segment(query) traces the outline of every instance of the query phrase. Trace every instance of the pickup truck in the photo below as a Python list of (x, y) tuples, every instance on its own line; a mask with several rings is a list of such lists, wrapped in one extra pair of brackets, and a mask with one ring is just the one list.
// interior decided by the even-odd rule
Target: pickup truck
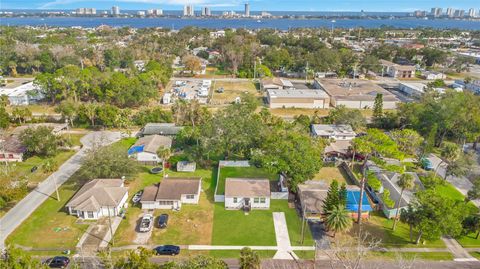
[(142, 218), (140, 224), (139, 231), (142, 232), (148, 232), (152, 230), (154, 218), (152, 214), (145, 214)]

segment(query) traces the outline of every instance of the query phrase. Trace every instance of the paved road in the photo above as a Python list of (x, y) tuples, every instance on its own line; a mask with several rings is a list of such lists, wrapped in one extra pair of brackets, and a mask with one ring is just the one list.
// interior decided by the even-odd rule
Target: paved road
[(59, 170), (52, 174), (46, 179), (35, 189), (19, 202), (0, 219), (0, 249), (4, 248), (5, 239), (26, 219), (33, 213), (36, 208), (55, 192), (55, 187), (54, 178), (58, 186), (62, 185), (65, 182), (80, 168), (82, 159), (90, 148), (107, 145), (119, 140), (122, 137), (120, 132), (101, 131), (103, 132), (93, 132), (88, 134), (81, 139), (81, 143), (83, 144), (83, 148), (76, 153), (68, 160), (59, 167)]
[[(456, 189), (460, 191), (464, 196), (466, 196), (468, 191), (471, 189), (473, 185), (466, 177), (462, 176), (461, 177), (448, 176), (447, 181), (454, 185)], [(434, 154), (430, 154), (428, 158), (432, 163), (434, 169), (438, 168), (438, 175), (439, 175), (443, 178), (445, 177), (446, 169), (446, 165), (445, 163), (441, 163), (441, 159), (435, 155)], [(480, 200), (479, 199), (471, 201), (478, 207), (480, 207)]]

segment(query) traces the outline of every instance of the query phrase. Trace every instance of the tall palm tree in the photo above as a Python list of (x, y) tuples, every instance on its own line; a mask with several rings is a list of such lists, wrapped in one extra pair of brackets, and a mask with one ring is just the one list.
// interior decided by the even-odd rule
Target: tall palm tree
[(327, 229), (330, 230), (334, 232), (333, 237), (335, 237), (336, 233), (344, 231), (350, 228), (352, 221), (351, 216), (350, 218), (349, 213), (344, 207), (336, 206), (332, 209), (333, 210), (327, 211), (328, 215), (325, 222)]
[(157, 154), (162, 160), (162, 164), (163, 178), (165, 178), (165, 160), (167, 159), (171, 156), (171, 152), (170, 148), (165, 147), (161, 147), (157, 150)]
[(461, 149), (457, 144), (450, 142), (443, 142), (441, 148), (441, 152), (440, 156), (442, 157), (441, 160), (437, 166), (435, 170), (435, 178), (438, 174), (438, 170), (442, 163), (446, 162), (447, 164), (448, 165), (453, 162), (457, 160), (460, 157), (461, 153)]
[(400, 178), (397, 184), (401, 189), (400, 196), (397, 202), (397, 205), (396, 212), (392, 229), (395, 230), (397, 225), (400, 207), (401, 201), (403, 196), (404, 190), (408, 190), (413, 188), (414, 186), (414, 178), (412, 174), (408, 173), (403, 173), (400, 177)]
[(47, 173), (51, 173), (51, 175), (53, 179), (54, 182), (57, 199), (57, 201), (60, 201), (60, 198), (57, 185), (55, 176), (54, 172), (58, 169), (58, 165), (56, 161), (54, 159), (50, 158), (46, 160), (42, 167), (43, 171)]

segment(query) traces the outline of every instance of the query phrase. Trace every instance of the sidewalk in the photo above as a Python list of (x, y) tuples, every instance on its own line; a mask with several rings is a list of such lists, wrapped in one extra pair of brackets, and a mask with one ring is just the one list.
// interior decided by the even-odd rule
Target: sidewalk
[(446, 237), (442, 237), (442, 240), (445, 244), (447, 248), (454, 256), (454, 261), (478, 261), (477, 259), (472, 256), (454, 239), (450, 237), (444, 236)]
[(293, 260), (291, 259), (299, 260), (295, 253), (293, 253), (288, 232), (287, 225), (284, 212), (273, 212), (273, 216), (275, 232), (277, 244), (278, 248), (276, 253), (272, 259)]

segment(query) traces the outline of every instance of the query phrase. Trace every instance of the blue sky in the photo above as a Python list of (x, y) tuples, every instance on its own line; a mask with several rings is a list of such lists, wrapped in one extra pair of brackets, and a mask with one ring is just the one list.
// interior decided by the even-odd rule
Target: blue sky
[(166, 10), (170, 10), (181, 9), (184, 4), (189, 3), (194, 4), (196, 9), (200, 9), (201, 6), (209, 6), (215, 10), (242, 10), (244, 2), (250, 2), (251, 10), (262, 11), (283, 11), (287, 10), (296, 11), (358, 11), (362, 10), (369, 11), (412, 11), (417, 9), (430, 10), (431, 7), (451, 7), (461, 9), (480, 8), (480, 4), (479, 0), (459, 0), (455, 1), (451, 0), (447, 1), (443, 0), (403, 0), (399, 1), (389, 0), (339, 0), (335, 1), (327, 0), (252, 0), (248, 1), (236, 0), (94, 0), (0, 0), (0, 9), (72, 9), (80, 7), (94, 7), (98, 9), (108, 9), (113, 5), (118, 5), (122, 9), (137, 9), (160, 8)]

